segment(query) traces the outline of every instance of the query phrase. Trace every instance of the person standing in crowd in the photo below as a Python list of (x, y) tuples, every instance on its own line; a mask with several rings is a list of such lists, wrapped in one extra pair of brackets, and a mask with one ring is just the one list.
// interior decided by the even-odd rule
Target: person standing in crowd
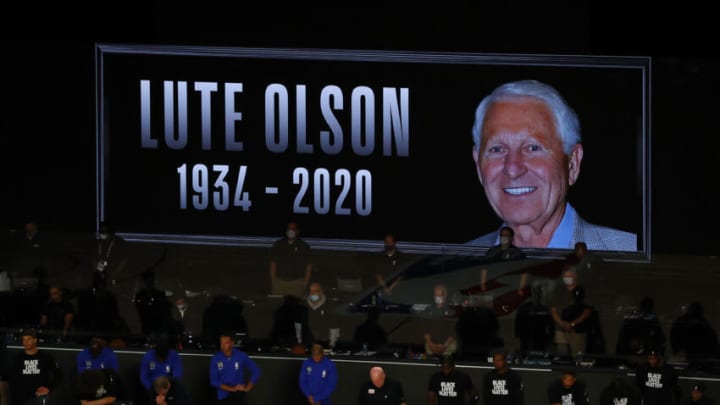
[(636, 387), (626, 381), (624, 377), (617, 377), (611, 381), (611, 383), (604, 387), (600, 394), (600, 405), (615, 405), (619, 404), (628, 405), (641, 405), (642, 401), (641, 402), (640, 394)]
[(713, 399), (705, 395), (706, 387), (702, 382), (698, 382), (691, 387), (690, 395), (682, 400), (681, 405), (716, 405), (716, 401)]
[(37, 348), (38, 338), (36, 329), (26, 329), (21, 332), (23, 350), (17, 354), (9, 369), (11, 400), (13, 405), (23, 405), (40, 400), (49, 401), (56, 381), (58, 366), (51, 354)]
[(587, 338), (586, 325), (581, 325), (592, 315), (592, 310), (588, 307), (583, 307), (582, 311), (565, 311), (571, 308), (575, 309), (580, 308), (576, 305), (578, 296), (575, 293), (585, 291), (582, 289), (578, 289), (579, 285), (577, 272), (573, 265), (567, 264), (563, 270), (562, 275), (562, 281), (564, 285), (555, 289), (553, 296), (550, 301), (550, 313), (556, 326), (555, 337), (556, 351), (560, 354), (574, 354), (586, 351), (587, 343)]
[(402, 275), (397, 274), (398, 270), (402, 268), (401, 263), (403, 256), (397, 246), (396, 236), (392, 233), (387, 233), (384, 238), (383, 250), (380, 254), (375, 266), (375, 280), (379, 288), (389, 295), (392, 291), (402, 279)]
[[(222, 332), (220, 338), (220, 349), (213, 356), (210, 362), (209, 375), (210, 383), (216, 390), (216, 397), (219, 404), (236, 405), (247, 405), (247, 393), (251, 391), (257, 382), (260, 376), (260, 369), (254, 361), (244, 352), (233, 347), (233, 337), (231, 332)], [(250, 373), (249, 380), (246, 378), (246, 373)]]
[(46, 328), (53, 333), (59, 333), (65, 338), (73, 325), (73, 321), (75, 316), (75, 309), (71, 302), (64, 298), (62, 290), (57, 286), (52, 286), (49, 290), (49, 299), (41, 313), (39, 324), (42, 328)]
[(311, 249), (308, 243), (303, 240), (300, 236), (300, 230), (296, 221), (290, 221), (287, 226), (286, 233), (284, 237), (275, 241), (270, 251), (270, 262), (269, 269), (272, 288), (272, 293), (280, 295), (294, 295), (298, 297), (302, 297), (309, 282), (312, 275)]
[(359, 394), (358, 405), (407, 405), (407, 403), (402, 384), (395, 380), (387, 377), (385, 372), (382, 367), (375, 366), (370, 369), (370, 380), (362, 385)]
[(324, 356), (324, 346), (318, 343), (314, 343), (311, 348), (311, 357), (305, 360), (302, 364), (299, 374), (299, 387), (310, 405), (331, 405), (331, 396), (335, 390), (338, 378), (337, 371), (334, 362), (330, 359)]
[(428, 405), (459, 405), (474, 404), (479, 400), (479, 396), (469, 375), (455, 369), (455, 359), (451, 356), (443, 356), (440, 363), (441, 370), (436, 372), (431, 375), (428, 385)]
[(158, 376), (153, 382), (153, 387), (154, 397), (151, 402), (152, 405), (191, 405), (191, 401), (184, 388), (176, 379), (166, 376)]
[(305, 299), (305, 304), (308, 311), (308, 322), (314, 341), (329, 341), (330, 336), (329, 333), (331, 325), (332, 316), (327, 299), (322, 286), (319, 282), (315, 281), (309, 285), (307, 295)]
[(681, 357), (684, 356), (691, 368), (700, 368), (706, 359), (717, 356), (718, 352), (718, 339), (717, 334), (710, 322), (705, 316), (703, 306), (700, 301), (694, 301), (689, 304), (685, 312), (673, 321), (670, 332), (670, 342), (673, 356)]
[(94, 252), (93, 275), (93, 279), (105, 282), (114, 285), (119, 275), (125, 271), (128, 261), (124, 250), (125, 240), (115, 234), (114, 230), (107, 223), (102, 223), (99, 232), (96, 244), (96, 251)]
[(243, 314), (244, 310), (244, 305), (241, 300), (237, 299), (226, 294), (217, 294), (213, 296), (210, 305), (203, 310), (202, 317), (202, 342), (209, 345), (216, 346), (222, 333), (232, 333), (237, 336), (243, 336), (248, 339), (249, 333), (247, 322)]
[(43, 268), (47, 273), (52, 273), (54, 262), (54, 255), (49, 241), (39, 229), (39, 225), (37, 221), (33, 219), (27, 219), (24, 224), (24, 232), (17, 232), (17, 239), (14, 251), (10, 252), (13, 257), (11, 261), (11, 275), (13, 279), (18, 278), (22, 278), (35, 276), (38, 269)]
[(129, 334), (129, 328), (125, 320), (120, 313), (117, 297), (115, 293), (107, 288), (105, 280), (97, 278), (95, 278), (90, 289), (84, 289), (77, 291), (77, 318), (73, 322), (76, 329), (83, 333), (81, 335), (101, 333), (112, 336), (125, 335)]
[(90, 340), (90, 345), (79, 352), (76, 358), (77, 359), (76, 364), (78, 374), (82, 374), (85, 370), (94, 370), (111, 369), (119, 373), (119, 365), (116, 354), (111, 348), (107, 347), (107, 339), (103, 336), (95, 336)]
[(492, 353), (493, 363), (493, 369), (484, 375), (482, 388), (483, 394), (483, 405), (524, 405), (524, 388), (521, 377), (518, 373), (510, 368), (507, 363), (507, 352), (503, 350), (497, 350)]
[(547, 393), (550, 405), (589, 405), (589, 399), (585, 384), (583, 381), (577, 379), (575, 371), (569, 370), (565, 370), (559, 380), (554, 381), (549, 384)]
[[(202, 310), (193, 303), (192, 304), (183, 290), (174, 300), (174, 304), (171, 311), (172, 325), (172, 333), (184, 347), (191, 347), (196, 344), (196, 340), (201, 338), (202, 332), (202, 326), (203, 314)], [(235, 311), (232, 312), (233, 317), (242, 316), (242, 306), (240, 306), (240, 315)], [(230, 314), (224, 314), (226, 317)]]
[(659, 319), (654, 308), (654, 300), (650, 297), (644, 297), (641, 301), (637, 310), (630, 314), (625, 314), (621, 325), (617, 340), (616, 349), (616, 355), (629, 356), (629, 362), (631, 366), (635, 367), (637, 362), (647, 355), (647, 351), (651, 348), (664, 346), (666, 342), (665, 334)]
[(146, 352), (143, 356), (140, 363), (140, 380), (147, 393), (153, 398), (155, 397), (152, 386), (154, 380), (161, 376), (166, 376), (178, 381), (182, 380), (183, 372), (182, 362), (177, 350), (169, 348), (169, 341), (167, 335), (158, 337), (155, 347)]
[(154, 271), (150, 270), (146, 270), (141, 275), (144, 285), (135, 295), (133, 300), (140, 319), (141, 329), (142, 334), (148, 336), (152, 334), (166, 333), (170, 333), (172, 328), (171, 303), (167, 298), (165, 292), (157, 288), (155, 283), (156, 279)]
[(640, 390), (643, 405), (676, 405), (680, 394), (678, 383), (678, 375), (673, 367), (665, 363), (663, 349), (661, 348), (653, 348), (649, 350), (647, 357), (647, 362), (642, 364), (637, 368), (636, 375), (636, 384)]

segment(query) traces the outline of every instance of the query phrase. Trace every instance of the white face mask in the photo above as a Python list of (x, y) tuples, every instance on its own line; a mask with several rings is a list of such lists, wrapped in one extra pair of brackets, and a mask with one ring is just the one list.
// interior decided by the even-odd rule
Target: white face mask
[(504, 237), (500, 237), (500, 243), (503, 245), (509, 245), (511, 242), (511, 237), (510, 237), (502, 236)]
[(296, 232), (292, 230), (287, 230), (286, 233), (287, 238), (293, 240), (291, 239), (295, 239), (296, 235)]
[(437, 304), (442, 304), (444, 302), (444, 298), (441, 296), (434, 296), (434, 302)]
[(185, 310), (187, 308), (183, 305), (177, 305), (177, 307), (178, 311), (182, 311), (181, 312)]
[(107, 239), (109, 235), (106, 233), (101, 233), (99, 236), (101, 240), (105, 240)]
[(566, 285), (570, 285), (574, 284), (575, 279), (573, 278), (575, 277), (563, 277), (563, 283)]
[(317, 294), (311, 294), (309, 297), (310, 300), (314, 302), (316, 302), (320, 300), (320, 296)]

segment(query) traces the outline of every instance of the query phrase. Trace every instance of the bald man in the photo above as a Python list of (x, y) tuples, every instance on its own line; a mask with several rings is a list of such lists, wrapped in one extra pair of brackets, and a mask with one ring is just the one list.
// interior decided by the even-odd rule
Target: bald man
[(385, 372), (381, 367), (375, 366), (370, 369), (370, 380), (362, 385), (359, 394), (358, 405), (407, 405), (403, 390), (401, 383), (386, 376)]

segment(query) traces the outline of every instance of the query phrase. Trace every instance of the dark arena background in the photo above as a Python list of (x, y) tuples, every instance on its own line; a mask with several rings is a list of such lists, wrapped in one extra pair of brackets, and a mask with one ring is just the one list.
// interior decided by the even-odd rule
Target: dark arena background
[[(694, 384), (704, 382), (707, 396), (720, 399), (720, 352), (717, 337), (699, 361), (680, 349), (679, 322), (700, 305), (710, 330), (720, 329), (719, 193), (720, 125), (717, 116), (720, 64), (714, 13), (697, 8), (637, 9), (580, 3), (561, 8), (517, 4), (455, 5), (337, 5), (181, 3), (160, 1), (91, 5), (51, 4), (2, 17), (3, 83), (0, 87), (0, 244), (0, 320), (10, 358), (22, 351), (20, 331), (32, 325), (41, 329), (40, 349), (52, 353), (62, 368), (53, 402), (75, 404), (76, 356), (93, 334), (107, 335), (118, 354), (124, 399), (145, 403), (139, 380), (140, 359), (159, 336), (144, 332), (137, 298), (150, 274), (171, 308), (181, 295), (200, 316), (222, 304), (220, 318), (243, 317), (246, 323), (234, 343), (258, 363), (263, 373), (248, 397), (249, 404), (305, 404), (296, 382), (308, 347), (277, 339), (278, 310), (288, 299), (272, 292), (269, 268), (271, 243), (284, 236), (288, 221), (296, 221), (311, 248), (312, 276), (327, 296), (327, 325), (341, 334), (328, 356), (337, 363), (339, 380), (331, 401), (337, 404), (354, 403), (371, 366), (380, 365), (404, 386), (408, 404), (425, 403), (429, 376), (438, 369), (435, 357), (425, 354), (424, 335), (459, 334), (460, 314), (489, 309), (498, 326), (494, 347), (509, 350), (525, 384), (526, 404), (545, 404), (547, 385), (569, 367), (587, 384), (592, 404), (615, 376), (634, 384), (637, 367), (646, 354), (620, 351), (628, 323), (641, 316), (639, 303), (650, 297), (664, 336), (665, 359), (678, 372), (680, 397), (688, 397)], [(498, 263), (486, 259), (487, 248), (466, 243), (501, 226), (480, 185), (472, 155), (471, 130), (477, 103), (501, 83), (530, 78), (552, 84), (578, 113), (585, 152), (578, 182), (570, 188), (568, 199), (585, 219), (637, 235), (637, 245), (623, 250), (595, 250), (579, 278), (598, 317), (597, 346), (580, 355), (561, 355), (552, 344), (542, 350), (522, 351), (520, 333), (533, 321), (522, 317), (542, 287), (555, 288), (570, 248), (527, 247), (525, 258)], [(109, 224), (122, 240), (112, 254), (110, 288), (125, 328), (102, 331), (82, 317), (95, 276), (101, 223)], [(181, 381), (196, 405), (214, 402), (207, 369), (218, 344), (200, 318), (193, 339), (181, 331), (169, 332), (185, 368)], [(39, 325), (41, 288), (57, 285), (76, 310), (76, 326), (64, 337)], [(377, 309), (388, 341), (365, 354), (353, 331)], [(479, 383), (492, 366), (485, 351), (462, 350), (456, 351), (458, 367)], [(395, 234), (403, 259), (390, 270), (378, 270), (378, 259), (387, 233)], [(427, 314), (437, 284), (448, 287), (448, 302), (458, 316), (435, 317)], [(375, 272), (401, 280), (390, 293), (378, 287)], [(24, 244), (25, 224), (37, 223), (39, 242)], [(528, 276), (523, 295), (515, 289)], [(481, 290), (483, 268), (488, 279)]]

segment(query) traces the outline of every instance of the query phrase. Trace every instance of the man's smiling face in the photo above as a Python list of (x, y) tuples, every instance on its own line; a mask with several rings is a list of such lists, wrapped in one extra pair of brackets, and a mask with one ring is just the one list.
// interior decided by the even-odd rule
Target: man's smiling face
[(569, 157), (565, 155), (551, 110), (542, 101), (529, 97), (516, 97), (495, 102), (489, 106), (482, 130), (482, 142), (480, 148), (473, 151), (479, 177), (489, 201), (498, 216), (514, 229), (519, 226), (531, 226), (538, 233), (549, 224), (559, 224), (563, 214), (568, 189), (576, 180), (582, 155), (582, 147), (576, 144)]

